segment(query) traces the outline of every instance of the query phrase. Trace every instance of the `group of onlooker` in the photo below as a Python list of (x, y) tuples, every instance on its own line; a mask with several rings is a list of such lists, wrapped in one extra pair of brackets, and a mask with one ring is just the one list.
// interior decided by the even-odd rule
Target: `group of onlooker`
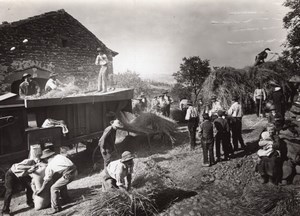
[[(233, 102), (230, 108), (226, 111), (222, 107), (216, 96), (211, 96), (211, 104), (206, 104), (203, 108), (203, 112), (202, 116), (203, 120), (199, 126), (200, 118), (200, 113), (199, 108), (190, 101), (187, 102), (188, 108), (187, 106), (185, 118), (187, 122), (190, 138), (190, 147), (193, 151), (196, 145), (196, 136), (198, 125), (199, 127), (198, 134), (201, 141), (202, 146), (203, 150), (203, 166), (210, 166), (217, 162), (222, 161), (221, 156), (221, 147), (224, 154), (223, 160), (229, 160), (233, 156), (234, 152), (239, 150), (238, 143), (240, 143), (242, 149), (246, 149), (242, 136), (242, 120), (243, 112), (237, 96), (232, 97)], [(215, 143), (216, 161), (214, 155), (214, 142)]]
[(173, 99), (168, 95), (168, 91), (166, 91), (161, 94), (162, 95), (157, 96), (156, 95), (152, 101), (152, 110), (159, 114), (161, 114), (168, 117), (170, 116), (170, 109), (172, 102), (173, 104)]
[(151, 111), (164, 116), (168, 117), (170, 116), (170, 112), (171, 104), (173, 103), (173, 99), (168, 95), (168, 91), (164, 91), (161, 95), (157, 96), (154, 97), (151, 102)]

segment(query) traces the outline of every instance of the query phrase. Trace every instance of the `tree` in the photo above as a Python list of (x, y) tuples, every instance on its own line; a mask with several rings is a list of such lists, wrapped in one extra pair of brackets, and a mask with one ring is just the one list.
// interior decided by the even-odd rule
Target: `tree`
[(172, 89), (171, 88), (171, 92), (170, 94), (175, 96), (178, 97), (179, 100), (183, 98), (191, 99), (191, 90), (190, 88), (183, 85), (179, 83), (176, 83)]
[(114, 78), (116, 82), (118, 87), (123, 88), (130, 88), (134, 89), (134, 92), (135, 96), (139, 96), (143, 91), (145, 95), (150, 95), (150, 88), (149, 84), (141, 79), (138, 73), (128, 70), (125, 72), (116, 74)]
[(185, 56), (183, 59), (183, 63), (180, 64), (180, 70), (177, 72), (172, 74), (177, 82), (178, 83), (190, 88), (195, 97), (196, 102), (200, 93), (201, 89), (203, 83), (210, 73), (211, 71), (209, 64), (209, 60), (201, 60), (201, 58), (197, 56), (186, 58)]
[(284, 65), (289, 67), (295, 74), (300, 68), (300, 1), (298, 0), (287, 0), (284, 2), (284, 6), (290, 8), (290, 11), (286, 14), (284, 18), (283, 17), (284, 27), (289, 30), (288, 31), (287, 40), (285, 44), (285, 49), (282, 54), (284, 56), (280, 59), (284, 64)]

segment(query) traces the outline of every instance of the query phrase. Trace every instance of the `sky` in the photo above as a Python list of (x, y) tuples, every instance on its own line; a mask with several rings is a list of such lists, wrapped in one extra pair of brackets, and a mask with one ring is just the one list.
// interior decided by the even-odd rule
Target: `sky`
[[(239, 68), (252, 65), (256, 54), (268, 47), (272, 52), (281, 53), (287, 32), (283, 27), (282, 19), (289, 10), (281, 5), (285, 0), (0, 0), (0, 24), (4, 21), (11, 22), (16, 21), (47, 12), (63, 9), (86, 27), (111, 49), (119, 53), (114, 59), (114, 72), (119, 73), (129, 70), (137, 72), (144, 79), (149, 79), (166, 82), (173, 82), (172, 74), (178, 71), (184, 57), (198, 56), (202, 59), (209, 59), (212, 66), (229, 66)], [(277, 55), (271, 54), (267, 60), (275, 60)]]

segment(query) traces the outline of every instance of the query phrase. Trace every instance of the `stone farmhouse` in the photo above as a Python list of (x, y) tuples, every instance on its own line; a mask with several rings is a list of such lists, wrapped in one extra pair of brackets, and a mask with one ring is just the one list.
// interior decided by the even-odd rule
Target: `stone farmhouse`
[(58, 73), (62, 80), (72, 77), (76, 80), (76, 84), (80, 86), (87, 85), (89, 81), (94, 79), (97, 75), (98, 67), (94, 65), (97, 52), (97, 48), (101, 48), (106, 54), (111, 61), (118, 53), (110, 49), (83, 25), (64, 10), (53, 11), (11, 23), (3, 22), (0, 27), (0, 92), (9, 91), (16, 87), (16, 83), (20, 82), (21, 77), (25, 73), (31, 73), (43, 86), (52, 71)]

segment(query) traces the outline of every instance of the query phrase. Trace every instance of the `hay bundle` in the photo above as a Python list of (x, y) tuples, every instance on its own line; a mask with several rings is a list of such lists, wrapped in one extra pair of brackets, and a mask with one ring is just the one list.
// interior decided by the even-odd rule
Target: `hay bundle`
[(41, 96), (40, 98), (63, 98), (72, 95), (78, 94), (80, 92), (80, 88), (76, 86), (72, 83), (69, 83), (67, 86), (56, 90), (53, 90)]
[(253, 101), (252, 97), (255, 89), (257, 88), (257, 84), (261, 82), (262, 87), (266, 89), (268, 94), (272, 88), (268, 84), (271, 80), (281, 84), (284, 90), (286, 89), (286, 85), (284, 73), (279, 72), (273, 70), (279, 70), (278, 68), (274, 68), (267, 64), (265, 68), (252, 67), (248, 67), (243, 69), (237, 69), (229, 67), (222, 67), (215, 71), (211, 72), (209, 76), (206, 79), (202, 86), (201, 93), (204, 102), (209, 102), (212, 95), (216, 95), (220, 101), (223, 108), (227, 109), (231, 104), (232, 99), (234, 95), (240, 96), (244, 108), (250, 108)]
[(176, 122), (173, 120), (164, 116), (153, 114), (155, 113), (150, 113), (148, 112), (142, 113), (138, 116), (137, 117), (131, 113), (127, 112), (120, 112), (119, 119), (124, 125), (125, 127), (133, 129), (136, 131), (140, 131), (145, 133), (149, 133), (156, 132), (167, 135), (170, 139), (172, 143), (175, 141), (174, 133), (175, 133), (177, 126)]
[(98, 216), (98, 215), (105, 216), (133, 216), (156, 215), (158, 212), (154, 200), (151, 199), (151, 195), (146, 192), (140, 193), (136, 191), (132, 191), (131, 195), (128, 194), (120, 190), (114, 190), (105, 192), (97, 197), (88, 209), (83, 215), (87, 215)]
[(295, 188), (281, 187), (270, 185), (253, 184), (253, 185), (248, 186), (244, 189), (242, 197), (247, 201), (247, 207), (253, 209), (259, 210), (262, 213), (271, 213), (271, 215), (285, 215), (281, 213), (289, 215), (294, 215), (293, 213), (300, 212), (300, 195)]

